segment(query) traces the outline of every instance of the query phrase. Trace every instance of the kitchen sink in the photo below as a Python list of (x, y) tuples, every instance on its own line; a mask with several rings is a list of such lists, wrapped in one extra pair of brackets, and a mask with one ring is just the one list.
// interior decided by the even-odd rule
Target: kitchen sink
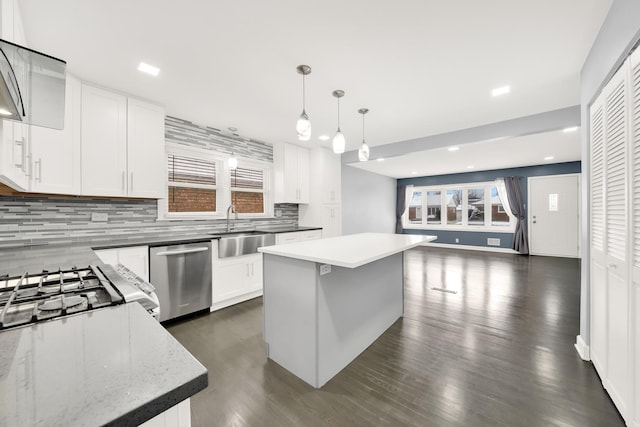
[(271, 233), (259, 231), (237, 231), (239, 232), (216, 233), (215, 236), (219, 237), (218, 244), (218, 258), (224, 258), (244, 255), (258, 253), (257, 248), (265, 246), (270, 246), (275, 244), (275, 235)]

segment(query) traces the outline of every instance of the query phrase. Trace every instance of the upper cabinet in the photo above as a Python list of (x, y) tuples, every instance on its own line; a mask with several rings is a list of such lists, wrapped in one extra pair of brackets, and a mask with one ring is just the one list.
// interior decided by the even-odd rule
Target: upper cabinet
[(309, 203), (309, 149), (291, 144), (274, 144), (274, 173), (275, 177), (274, 200), (275, 203), (296, 203), (300, 204)]
[(165, 113), (162, 107), (136, 99), (128, 98), (127, 131), (128, 186), (128, 196), (144, 198), (159, 198), (164, 197), (166, 177), (165, 171), (164, 122)]
[(82, 195), (160, 198), (164, 195), (165, 170), (164, 155), (164, 112), (161, 107), (106, 90), (85, 84), (82, 88), (82, 128), (81, 132), (82, 146)]
[(82, 153), (82, 194), (98, 196), (125, 196), (127, 192), (126, 174), (127, 170), (127, 100), (125, 96), (109, 91), (83, 84), (82, 88), (81, 127)]
[(30, 125), (30, 151), (31, 182), (29, 191), (37, 193), (48, 193), (77, 195), (81, 192), (80, 147), (80, 124), (81, 82), (71, 75), (67, 73), (66, 82), (64, 129), (58, 130)]

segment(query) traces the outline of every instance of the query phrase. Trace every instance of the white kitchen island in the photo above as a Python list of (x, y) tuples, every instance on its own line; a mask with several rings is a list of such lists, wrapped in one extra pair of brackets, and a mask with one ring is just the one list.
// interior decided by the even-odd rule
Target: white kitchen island
[(324, 239), (264, 247), (258, 250), (264, 254), (264, 337), (267, 344), (268, 357), (314, 387), (319, 388), (345, 367), (370, 345), (403, 314), (403, 251), (436, 239), (436, 236), (365, 233)]

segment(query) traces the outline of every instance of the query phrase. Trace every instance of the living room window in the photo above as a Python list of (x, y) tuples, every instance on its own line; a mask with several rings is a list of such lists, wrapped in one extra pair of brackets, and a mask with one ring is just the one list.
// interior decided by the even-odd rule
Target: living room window
[(409, 229), (432, 229), (476, 231), (497, 231), (512, 232), (515, 228), (515, 218), (508, 212), (500, 198), (496, 182), (475, 183), (434, 186), (417, 186), (412, 188), (408, 206), (403, 217), (403, 227)]

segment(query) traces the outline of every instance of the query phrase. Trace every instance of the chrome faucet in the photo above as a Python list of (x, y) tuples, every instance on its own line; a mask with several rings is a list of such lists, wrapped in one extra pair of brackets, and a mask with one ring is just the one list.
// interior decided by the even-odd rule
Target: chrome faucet
[(230, 216), (230, 212), (234, 214), (235, 214), (235, 218), (236, 220), (238, 219), (238, 215), (235, 207), (232, 203), (227, 209), (226, 215), (227, 225), (227, 232), (231, 231)]

